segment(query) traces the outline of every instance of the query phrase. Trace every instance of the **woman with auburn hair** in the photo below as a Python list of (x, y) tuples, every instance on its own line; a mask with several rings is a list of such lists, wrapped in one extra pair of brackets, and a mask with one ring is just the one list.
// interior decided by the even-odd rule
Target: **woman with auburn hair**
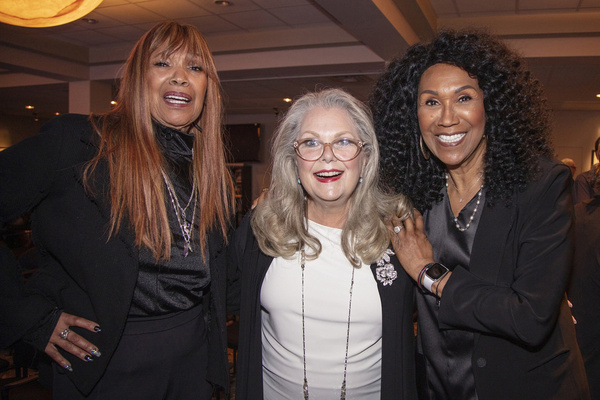
[(15, 306), (0, 337), (0, 344), (5, 347), (21, 337), (55, 360), (53, 387), (54, 399), (93, 399), (116, 398), (141, 399), (210, 399), (214, 386), (228, 388), (225, 327), (226, 264), (222, 261), (233, 212), (232, 182), (226, 167), (221, 127), (222, 109), (219, 81), (212, 56), (203, 37), (193, 26), (164, 21), (147, 32), (135, 46), (126, 63), (116, 107), (105, 115), (63, 115), (49, 122), (38, 135), (0, 153), (0, 223), (5, 224), (32, 210), (32, 229), (40, 259), (40, 271), (18, 297), (13, 294), (8, 303)]
[(401, 268), (392, 252), (384, 219), (392, 214), (405, 217), (411, 213), (410, 202), (403, 196), (387, 196), (378, 189), (379, 150), (373, 129), (370, 112), (360, 101), (338, 88), (304, 95), (294, 102), (278, 128), (272, 149), (273, 159), (271, 183), (267, 196), (243, 222), (231, 242), (232, 264), (241, 270), (241, 299), (238, 366), (236, 380), (236, 399), (397, 399), (416, 400), (414, 365), (413, 297), (411, 281)]

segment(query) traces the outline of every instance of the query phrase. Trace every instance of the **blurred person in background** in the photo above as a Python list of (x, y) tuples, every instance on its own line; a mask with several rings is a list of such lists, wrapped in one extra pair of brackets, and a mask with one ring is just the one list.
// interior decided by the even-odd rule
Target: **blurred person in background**
[[(596, 169), (599, 164), (595, 163), (590, 170), (584, 172), (575, 178), (574, 187), (574, 194), (573, 203), (577, 204), (583, 201), (593, 198), (595, 195), (595, 189), (597, 178)], [(600, 136), (595, 142), (593, 155), (594, 153), (596, 160), (600, 159), (598, 151), (600, 144)]]
[(573, 261), (573, 269), (568, 289), (568, 296), (573, 305), (572, 312), (574, 317), (577, 321), (576, 329), (578, 342), (586, 368), (592, 399), (600, 399), (600, 346), (597, 341), (600, 336), (600, 290), (600, 178), (600, 169), (597, 164), (593, 169), (596, 174), (594, 192), (593, 197), (575, 205), (575, 253)]
[(569, 158), (565, 158), (561, 160), (561, 164), (562, 163), (566, 165), (570, 168), (573, 179), (575, 179), (576, 175), (576, 172), (577, 168), (575, 163), (574, 160), (573, 160)]

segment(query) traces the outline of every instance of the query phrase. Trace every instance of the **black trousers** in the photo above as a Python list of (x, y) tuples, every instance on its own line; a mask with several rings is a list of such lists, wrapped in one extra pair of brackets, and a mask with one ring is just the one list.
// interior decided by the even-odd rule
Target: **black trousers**
[(80, 399), (95, 400), (113, 399), (143, 400), (165, 399), (172, 400), (211, 400), (212, 386), (206, 381), (207, 361), (207, 348), (206, 329), (201, 305), (193, 309), (172, 315), (158, 317), (130, 319), (127, 323), (120, 342), (103, 376), (88, 396), (83, 396), (70, 381), (66, 374), (54, 374), (53, 385), (53, 400), (76, 400)]

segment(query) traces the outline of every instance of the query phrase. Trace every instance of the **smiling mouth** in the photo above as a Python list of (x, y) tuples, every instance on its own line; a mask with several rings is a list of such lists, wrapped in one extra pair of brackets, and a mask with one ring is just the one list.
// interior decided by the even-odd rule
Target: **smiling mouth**
[(461, 140), (466, 134), (467, 133), (458, 133), (460, 134), (444, 135), (439, 135), (438, 138), (441, 142), (449, 144), (452, 144), (457, 142)]
[(316, 176), (320, 178), (329, 178), (338, 176), (342, 174), (342, 171), (325, 171), (323, 172), (319, 172), (315, 173)]
[(167, 95), (163, 97), (167, 102), (175, 104), (185, 104), (189, 103), (192, 99), (183, 96), (171, 95)]

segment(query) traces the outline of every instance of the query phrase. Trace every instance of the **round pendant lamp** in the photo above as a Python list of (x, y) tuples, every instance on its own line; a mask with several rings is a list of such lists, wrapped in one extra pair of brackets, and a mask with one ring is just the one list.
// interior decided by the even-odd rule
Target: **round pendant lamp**
[(55, 26), (65, 24), (81, 18), (89, 13), (97, 7), (103, 0), (0, 0), (0, 22), (8, 24), (26, 27), (34, 27), (38, 28)]

